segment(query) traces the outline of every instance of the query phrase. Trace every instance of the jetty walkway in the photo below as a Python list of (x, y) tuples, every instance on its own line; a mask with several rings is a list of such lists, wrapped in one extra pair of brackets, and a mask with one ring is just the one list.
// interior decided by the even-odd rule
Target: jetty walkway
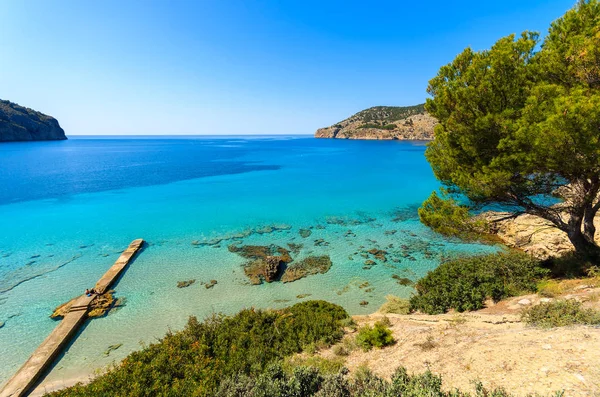
[[(42, 343), (26, 362), (6, 384), (0, 392), (0, 397), (17, 397), (26, 396), (44, 371), (50, 367), (56, 357), (75, 333), (86, 317), (92, 303), (98, 295), (93, 295), (89, 297), (84, 294), (74, 300), (69, 310), (56, 328)], [(135, 239), (120, 256), (114, 264), (100, 279), (93, 288), (99, 294), (105, 293), (144, 245), (144, 239)]]

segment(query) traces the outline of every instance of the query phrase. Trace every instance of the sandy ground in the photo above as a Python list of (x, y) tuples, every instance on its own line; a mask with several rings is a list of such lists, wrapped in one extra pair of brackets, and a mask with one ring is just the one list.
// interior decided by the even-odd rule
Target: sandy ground
[[(600, 327), (579, 326), (548, 329), (530, 328), (520, 321), (520, 312), (526, 307), (550, 299), (574, 299), (584, 302), (584, 306), (600, 309), (600, 287), (586, 284), (585, 280), (570, 280), (562, 283), (564, 291), (554, 298), (545, 298), (534, 294), (509, 299), (495, 304), (488, 302), (486, 308), (476, 312), (430, 316), (421, 314), (403, 315), (374, 313), (368, 316), (354, 316), (355, 321), (360, 325), (376, 322), (386, 316), (391, 324), (390, 328), (397, 343), (392, 346), (367, 352), (356, 349), (345, 358), (347, 367), (352, 373), (365, 364), (378, 375), (389, 378), (398, 366), (405, 366), (410, 373), (422, 373), (428, 369), (442, 376), (445, 388), (474, 392), (474, 381), (480, 380), (487, 388), (502, 387), (517, 397), (535, 393), (545, 396), (564, 389), (565, 397), (600, 397)], [(65, 380), (36, 389), (30, 396), (37, 396), (81, 382), (88, 383), (90, 376)], [(331, 348), (317, 353), (325, 357), (336, 357)], [(355, 335), (350, 332), (345, 338), (353, 339)]]
[[(346, 366), (352, 371), (365, 364), (377, 375), (389, 378), (398, 366), (405, 366), (410, 373), (422, 373), (428, 369), (437, 374), (442, 375), (444, 387), (448, 389), (458, 388), (464, 391), (474, 392), (474, 381), (479, 380), (488, 388), (502, 387), (517, 396), (525, 396), (530, 393), (549, 395), (563, 389), (566, 396), (587, 397), (600, 395), (600, 328), (584, 326), (565, 327), (546, 330), (529, 327), (520, 321), (520, 312), (522, 308), (546, 299), (535, 295), (528, 295), (504, 301), (480, 311), (466, 314), (424, 315), (402, 315), (388, 314), (396, 344), (383, 349), (375, 349), (366, 353), (357, 348), (347, 357)], [(574, 298), (583, 301), (586, 307), (600, 307), (597, 299), (600, 288), (582, 288), (561, 297)], [(355, 321), (360, 325), (380, 320), (384, 315), (376, 313), (369, 316), (356, 316)], [(327, 357), (334, 357), (330, 348), (320, 354)]]

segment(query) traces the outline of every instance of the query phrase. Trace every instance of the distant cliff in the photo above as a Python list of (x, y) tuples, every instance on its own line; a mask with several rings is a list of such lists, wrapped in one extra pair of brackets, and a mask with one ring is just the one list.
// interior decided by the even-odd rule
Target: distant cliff
[(0, 142), (21, 141), (63, 140), (67, 139), (63, 130), (55, 118), (5, 100), (0, 100)]
[(406, 107), (376, 106), (359, 112), (349, 118), (329, 127), (318, 129), (315, 134), (316, 138), (362, 139), (379, 140), (433, 140), (433, 130), (438, 121), (425, 111), (424, 104), (414, 106)]

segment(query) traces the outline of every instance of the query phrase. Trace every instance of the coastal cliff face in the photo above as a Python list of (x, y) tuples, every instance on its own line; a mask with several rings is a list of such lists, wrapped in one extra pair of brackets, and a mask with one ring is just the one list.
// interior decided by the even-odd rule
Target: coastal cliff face
[(56, 119), (52, 117), (36, 111), (5, 100), (0, 100), (0, 142), (25, 141), (60, 140), (67, 139), (63, 130)]
[[(498, 236), (507, 246), (520, 249), (541, 260), (562, 256), (574, 250), (573, 246), (570, 242), (566, 233), (558, 229), (550, 222), (540, 217), (528, 214), (524, 214), (520, 215), (515, 218), (509, 218), (510, 213), (491, 211), (480, 214), (478, 217), (488, 222), (489, 226), (489, 232)], [(600, 241), (600, 215), (593, 220), (597, 230), (595, 238), (598, 244)]]
[(361, 139), (370, 140), (432, 140), (435, 125), (439, 122), (425, 111), (423, 104), (409, 107), (396, 107), (380, 106), (367, 109), (356, 114), (347, 119), (326, 128), (318, 129), (315, 134), (316, 138)]

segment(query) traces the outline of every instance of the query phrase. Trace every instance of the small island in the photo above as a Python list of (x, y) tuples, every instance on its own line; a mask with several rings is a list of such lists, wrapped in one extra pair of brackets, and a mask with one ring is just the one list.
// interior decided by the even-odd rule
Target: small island
[(60, 126), (56, 119), (40, 112), (24, 107), (6, 100), (0, 100), (0, 142), (33, 141), (66, 140), (67, 138), (64, 131)]
[(439, 122), (425, 110), (424, 104), (405, 107), (377, 106), (359, 112), (348, 118), (329, 127), (318, 129), (315, 134), (315, 138), (361, 139), (368, 140), (432, 140), (434, 135), (434, 128)]

